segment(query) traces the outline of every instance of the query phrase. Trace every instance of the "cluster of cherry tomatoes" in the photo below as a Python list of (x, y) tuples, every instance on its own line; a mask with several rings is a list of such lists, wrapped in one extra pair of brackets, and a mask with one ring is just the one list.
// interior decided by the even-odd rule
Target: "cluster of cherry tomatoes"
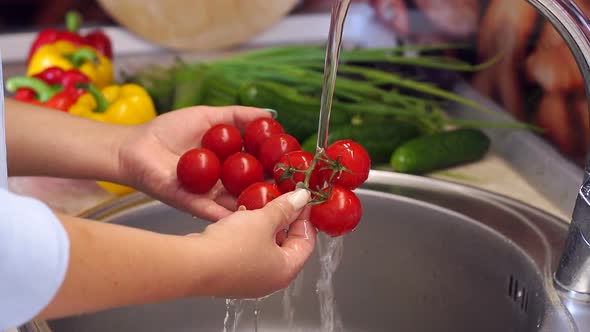
[(315, 155), (303, 150), (297, 139), (286, 132), (279, 122), (271, 118), (259, 118), (247, 124), (243, 133), (237, 128), (228, 124), (221, 124), (211, 127), (202, 137), (201, 146), (185, 152), (178, 161), (177, 168), (178, 179), (184, 189), (190, 192), (200, 194), (209, 192), (220, 179), (227, 192), (237, 197), (237, 206), (243, 206), (250, 210), (259, 209), (276, 197), (300, 187), (308, 188), (312, 194), (310, 220), (315, 227), (331, 236), (339, 236), (351, 232), (358, 224), (362, 215), (361, 202), (352, 190), (358, 187), (367, 179), (371, 165), (369, 155), (361, 145), (351, 140), (342, 140), (334, 142), (320, 153)]

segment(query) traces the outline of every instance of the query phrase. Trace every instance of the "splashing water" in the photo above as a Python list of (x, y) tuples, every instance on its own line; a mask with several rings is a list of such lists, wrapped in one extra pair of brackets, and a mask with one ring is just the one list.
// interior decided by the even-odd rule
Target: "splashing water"
[(254, 332), (258, 332), (258, 326), (260, 310), (259, 307), (261, 299), (257, 299), (255, 300), (254, 301)]
[(224, 320), (223, 328), (223, 332), (237, 332), (240, 321), (243, 314), (244, 310), (243, 300), (237, 299), (226, 299), (226, 314)]
[(320, 275), (316, 285), (316, 291), (318, 295), (320, 306), (321, 330), (323, 332), (343, 331), (344, 330), (342, 321), (338, 311), (336, 302), (334, 297), (333, 280), (333, 275), (340, 264), (343, 252), (343, 237), (332, 238), (325, 235), (320, 235), (318, 239), (318, 249), (320, 257)]
[(300, 296), (302, 292), (304, 273), (305, 272), (301, 271), (294, 281), (290, 284), (288, 288), (284, 290), (283, 295), (282, 301), (283, 307), (283, 317), (286, 322), (289, 331), (293, 331), (295, 327), (294, 328), (295, 312), (295, 308), (293, 302), (293, 298)]

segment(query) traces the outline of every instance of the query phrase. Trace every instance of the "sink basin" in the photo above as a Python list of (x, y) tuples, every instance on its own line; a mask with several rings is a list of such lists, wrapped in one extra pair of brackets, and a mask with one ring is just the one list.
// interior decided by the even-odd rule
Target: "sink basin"
[[(427, 178), (372, 170), (368, 180), (357, 192), (364, 208), (363, 219), (355, 232), (344, 237), (342, 262), (334, 275), (334, 294), (338, 313), (341, 318), (344, 331), (505, 331), (577, 331), (576, 326), (553, 288), (552, 276), (567, 234), (567, 222), (508, 198), (465, 186)], [(25, 326), (22, 331), (84, 332), (153, 331), (223, 331), (227, 308), (225, 299), (207, 298), (193, 298), (158, 304), (129, 307)], [(320, 308), (316, 288), (319, 272), (319, 260), (316, 252), (294, 284), (288, 289), (258, 301), (243, 301), (237, 331), (316, 331), (320, 331)], [(88, 213), (87, 217), (164, 233), (183, 234), (202, 230), (207, 223), (137, 193)], [(292, 319), (287, 319), (288, 308), (292, 310)], [(323, 243), (329, 239), (321, 236)]]

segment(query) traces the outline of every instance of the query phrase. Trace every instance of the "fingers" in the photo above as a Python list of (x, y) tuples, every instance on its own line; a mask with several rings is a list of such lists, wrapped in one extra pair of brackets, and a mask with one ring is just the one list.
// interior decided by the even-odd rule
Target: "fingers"
[[(285, 228), (280, 228), (277, 230), (276, 237), (276, 244), (280, 247), (282, 247), (284, 242), (287, 238), (290, 228), (291, 227), (287, 227)], [(302, 220), (309, 220), (311, 206), (310, 205), (306, 205), (300, 213), (298, 217), (297, 216), (297, 220), (301, 219)]]
[(298, 189), (298, 190), (282, 195), (268, 203), (264, 208), (257, 210), (259, 213), (263, 214), (263, 218), (269, 221), (269, 224), (272, 228), (274, 230), (286, 228), (289, 224), (299, 216), (303, 207), (310, 201), (310, 192), (304, 189)]
[(185, 206), (184, 209), (194, 214), (193, 215), (208, 221), (216, 222), (218, 220), (228, 216), (235, 210), (235, 198), (224, 190), (224, 189), (220, 181), (207, 194), (201, 195), (192, 194), (183, 190), (181, 194), (182, 196), (177, 199), (177, 201), (185, 202)]
[(195, 199), (185, 207), (179, 205), (178, 207), (183, 210), (188, 211), (194, 215), (194, 216), (211, 222), (215, 222), (232, 214), (232, 212), (226, 208), (208, 199), (197, 198)]
[(185, 204), (184, 210), (190, 211), (193, 215), (206, 220), (214, 222), (228, 216), (232, 213), (232, 209), (229, 207), (235, 205), (233, 198), (223, 190), (223, 188), (219, 182), (210, 192), (204, 195), (198, 195), (187, 192), (181, 189), (182, 191), (176, 201), (184, 202)]
[(236, 197), (226, 192), (224, 192), (217, 197), (215, 198), (215, 202), (220, 205), (229, 210), (234, 211), (236, 210)]
[(287, 230), (279, 230), (276, 235), (276, 243), (278, 246), (282, 246), (287, 237)]
[(306, 261), (310, 256), (314, 250), (317, 232), (315, 228), (309, 221), (303, 219), (299, 219), (292, 223), (290, 228), (287, 234), (287, 238), (282, 242), (282, 248), (285, 254), (288, 258), (292, 268), (295, 273), (302, 269)]

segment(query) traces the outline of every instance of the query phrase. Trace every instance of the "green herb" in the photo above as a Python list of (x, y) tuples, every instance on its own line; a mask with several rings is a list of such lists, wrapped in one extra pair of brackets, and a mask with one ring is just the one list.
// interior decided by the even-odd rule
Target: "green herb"
[[(433, 46), (407, 45), (392, 48), (364, 49), (343, 49), (336, 84), (334, 107), (343, 112), (350, 114), (350, 119), (363, 120), (374, 118), (380, 121), (389, 117), (415, 123), (425, 134), (440, 131), (449, 126), (458, 127), (496, 127), (526, 129), (535, 128), (530, 125), (511, 121), (501, 122), (487, 122), (465, 121), (449, 118), (443, 110), (456, 103), (481, 112), (494, 112), (484, 106), (441, 87), (429, 80), (412, 77), (410, 68), (419, 68), (430, 70), (460, 72), (475, 72), (486, 68), (497, 61), (498, 56), (478, 64), (472, 64), (462, 60), (444, 55), (446, 51), (464, 49), (466, 45), (437, 45)], [(160, 113), (192, 104), (218, 105), (240, 104), (240, 92), (243, 87), (255, 82), (272, 82), (274, 89), (289, 95), (308, 106), (317, 105), (318, 113), (323, 80), (323, 70), (325, 51), (324, 47), (295, 45), (267, 48), (247, 51), (230, 57), (204, 63), (187, 63), (180, 61), (170, 68), (160, 67), (149, 67), (133, 75), (127, 75), (126, 80), (138, 83), (146, 87), (156, 102), (157, 108)], [(279, 110), (279, 119), (282, 111), (296, 117), (299, 112), (295, 106), (291, 108), (283, 103), (286, 110)], [(386, 64), (395, 69), (377, 69), (374, 64)], [(269, 105), (250, 105), (264, 107)]]

